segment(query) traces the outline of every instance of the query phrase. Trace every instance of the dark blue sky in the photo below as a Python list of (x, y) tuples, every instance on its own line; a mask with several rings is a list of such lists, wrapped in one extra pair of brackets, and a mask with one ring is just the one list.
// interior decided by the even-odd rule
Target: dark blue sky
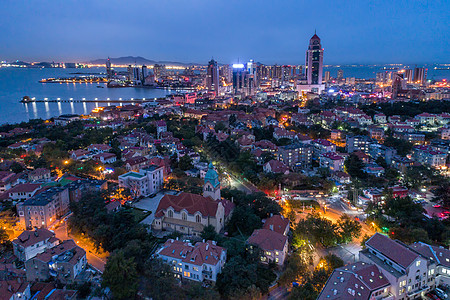
[(251, 59), (265, 63), (304, 63), (305, 52), (308, 41), (316, 28), (325, 50), (324, 62), (329, 64), (348, 63), (450, 63), (450, 0), (427, 1), (423, 0), (340, 0), (319, 1), (287, 0), (130, 0), (41, 0), (37, 1), (11, 0), (0, 0), (0, 60), (46, 60), (83, 61), (110, 56), (142, 56), (148, 59), (206, 63), (212, 56), (224, 64)]

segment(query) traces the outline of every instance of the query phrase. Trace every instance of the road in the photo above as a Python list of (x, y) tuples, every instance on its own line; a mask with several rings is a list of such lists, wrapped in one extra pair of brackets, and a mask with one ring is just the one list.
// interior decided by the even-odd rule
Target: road
[(230, 182), (230, 186), (246, 193), (249, 194), (253, 193), (258, 191), (257, 187), (248, 181), (244, 179), (240, 179), (234, 175), (230, 173), (226, 172), (222, 172), (227, 176), (228, 176)]
[(89, 264), (99, 271), (103, 273), (105, 268), (106, 262), (106, 258), (99, 257), (95, 252), (95, 251), (91, 246), (76, 238), (68, 234), (67, 229), (67, 222), (63, 222), (58, 228), (54, 229), (55, 234), (58, 239), (62, 240), (72, 239), (82, 248), (86, 251), (86, 257)]

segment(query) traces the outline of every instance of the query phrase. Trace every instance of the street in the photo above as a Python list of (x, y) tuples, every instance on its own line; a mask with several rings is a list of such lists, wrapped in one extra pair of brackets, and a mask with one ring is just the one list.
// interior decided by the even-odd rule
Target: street
[(105, 268), (106, 262), (107, 252), (104, 258), (99, 257), (96, 253), (95, 249), (91, 246), (85, 243), (81, 240), (75, 238), (67, 233), (67, 222), (63, 221), (61, 225), (54, 230), (56, 237), (61, 240), (73, 239), (78, 245), (86, 251), (86, 257), (89, 264), (99, 271), (103, 273)]

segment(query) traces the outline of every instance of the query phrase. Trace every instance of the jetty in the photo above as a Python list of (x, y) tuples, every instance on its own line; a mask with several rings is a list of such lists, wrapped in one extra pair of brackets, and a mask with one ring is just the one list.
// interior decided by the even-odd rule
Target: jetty
[(54, 99), (45, 98), (41, 99), (38, 99), (34, 97), (32, 98), (28, 96), (24, 96), (19, 102), (26, 103), (142, 103), (153, 102), (157, 100), (161, 100), (166, 98), (141, 98), (121, 99), (123, 98), (113, 99), (108, 98), (106, 99), (97, 99), (99, 98), (89, 99), (86, 98), (78, 99), (71, 98), (67, 99), (60, 98)]

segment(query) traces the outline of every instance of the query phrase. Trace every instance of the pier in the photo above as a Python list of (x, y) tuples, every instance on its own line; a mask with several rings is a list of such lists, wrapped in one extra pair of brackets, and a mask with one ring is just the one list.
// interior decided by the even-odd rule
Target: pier
[(143, 103), (152, 102), (157, 100), (166, 99), (164, 98), (153, 98), (147, 99), (148, 98), (133, 99), (135, 98), (127, 99), (121, 99), (123, 98), (113, 99), (108, 98), (106, 99), (100, 99), (96, 98), (92, 99), (88, 99), (84, 98), (80, 99), (68, 98), (70, 99), (64, 99), (60, 98), (54, 99), (43, 98), (43, 99), (32, 98), (25, 96), (19, 102), (26, 103)]

